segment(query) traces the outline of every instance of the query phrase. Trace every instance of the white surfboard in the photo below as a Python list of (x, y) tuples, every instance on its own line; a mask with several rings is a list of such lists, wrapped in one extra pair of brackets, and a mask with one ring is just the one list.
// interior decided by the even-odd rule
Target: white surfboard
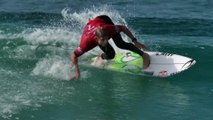
[(167, 77), (181, 72), (189, 68), (196, 63), (196, 61), (190, 58), (183, 56), (174, 54), (158, 52), (146, 52), (150, 55), (151, 59), (151, 63), (149, 67), (146, 69), (142, 71), (145, 72), (149, 73), (153, 76), (163, 77)]
[(181, 72), (189, 68), (196, 63), (196, 61), (190, 58), (184, 56), (173, 54), (161, 52), (146, 52), (150, 55), (150, 59), (151, 59), (149, 67), (146, 69), (142, 69), (142, 65), (143, 61), (141, 57), (137, 54), (132, 52), (126, 52), (124, 53), (117, 53), (114, 59), (109, 61), (97, 60), (100, 59), (96, 57), (92, 59), (91, 64), (92, 65), (94, 66), (112, 70), (122, 72), (140, 75), (145, 75), (159, 77), (167, 77)]

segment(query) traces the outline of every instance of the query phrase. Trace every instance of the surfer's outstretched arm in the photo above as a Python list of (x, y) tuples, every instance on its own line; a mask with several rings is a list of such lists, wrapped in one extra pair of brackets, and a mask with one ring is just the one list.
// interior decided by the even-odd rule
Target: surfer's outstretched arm
[(71, 56), (72, 63), (74, 67), (75, 72), (75, 76), (70, 78), (70, 80), (75, 79), (77, 80), (80, 76), (80, 72), (78, 64), (78, 58), (76, 56), (74, 52), (73, 52)]

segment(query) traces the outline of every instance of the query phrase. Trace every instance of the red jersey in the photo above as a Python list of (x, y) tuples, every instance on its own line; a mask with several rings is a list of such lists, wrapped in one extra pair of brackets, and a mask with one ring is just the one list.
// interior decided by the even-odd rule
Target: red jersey
[(106, 24), (104, 20), (99, 18), (95, 18), (95, 19), (89, 21), (86, 25), (84, 29), (82, 34), (80, 43), (79, 48), (78, 46), (75, 50), (75, 54), (77, 57), (82, 55), (84, 53), (92, 49), (98, 45), (97, 39), (95, 35), (95, 33), (96, 29), (100, 27), (104, 28), (108, 31), (109, 35), (109, 39), (110, 38), (119, 33), (119, 30), (117, 26), (115, 25), (110, 24)]

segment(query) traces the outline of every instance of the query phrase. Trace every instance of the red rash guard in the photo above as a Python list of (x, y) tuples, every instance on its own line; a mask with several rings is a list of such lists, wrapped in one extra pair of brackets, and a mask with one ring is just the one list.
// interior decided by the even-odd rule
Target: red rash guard
[(100, 27), (104, 28), (108, 31), (109, 35), (109, 39), (110, 38), (119, 33), (119, 31), (118, 26), (110, 24), (106, 24), (105, 21), (99, 18), (95, 18), (95, 19), (89, 21), (86, 25), (84, 29), (82, 34), (80, 43), (79, 47), (76, 48), (74, 54), (75, 52), (76, 57), (78, 57), (85, 53), (86, 52), (92, 49), (98, 45), (95, 34), (96, 29)]

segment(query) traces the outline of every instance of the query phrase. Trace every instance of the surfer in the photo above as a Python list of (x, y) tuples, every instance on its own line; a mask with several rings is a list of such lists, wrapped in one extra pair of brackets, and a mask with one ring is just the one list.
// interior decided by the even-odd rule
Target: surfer
[[(143, 57), (143, 69), (145, 69), (149, 66), (150, 60), (150, 58), (148, 54), (140, 50), (141, 49), (146, 49), (145, 45), (138, 42), (137, 40), (126, 26), (120, 25), (115, 25), (109, 17), (105, 15), (101, 15), (88, 22), (84, 28), (81, 38), (80, 45), (74, 51), (71, 56), (72, 64), (73, 62), (75, 72), (75, 76), (69, 79), (78, 79), (80, 75), (80, 71), (78, 65), (78, 60), (77, 58), (86, 52), (92, 49), (98, 45), (103, 52), (100, 56), (101, 59), (113, 59), (115, 56), (115, 51), (112, 46), (108, 43), (108, 41), (111, 37), (117, 47), (135, 52), (136, 53)], [(120, 34), (120, 31), (124, 33), (131, 39), (134, 44), (125, 42), (122, 38)]]

